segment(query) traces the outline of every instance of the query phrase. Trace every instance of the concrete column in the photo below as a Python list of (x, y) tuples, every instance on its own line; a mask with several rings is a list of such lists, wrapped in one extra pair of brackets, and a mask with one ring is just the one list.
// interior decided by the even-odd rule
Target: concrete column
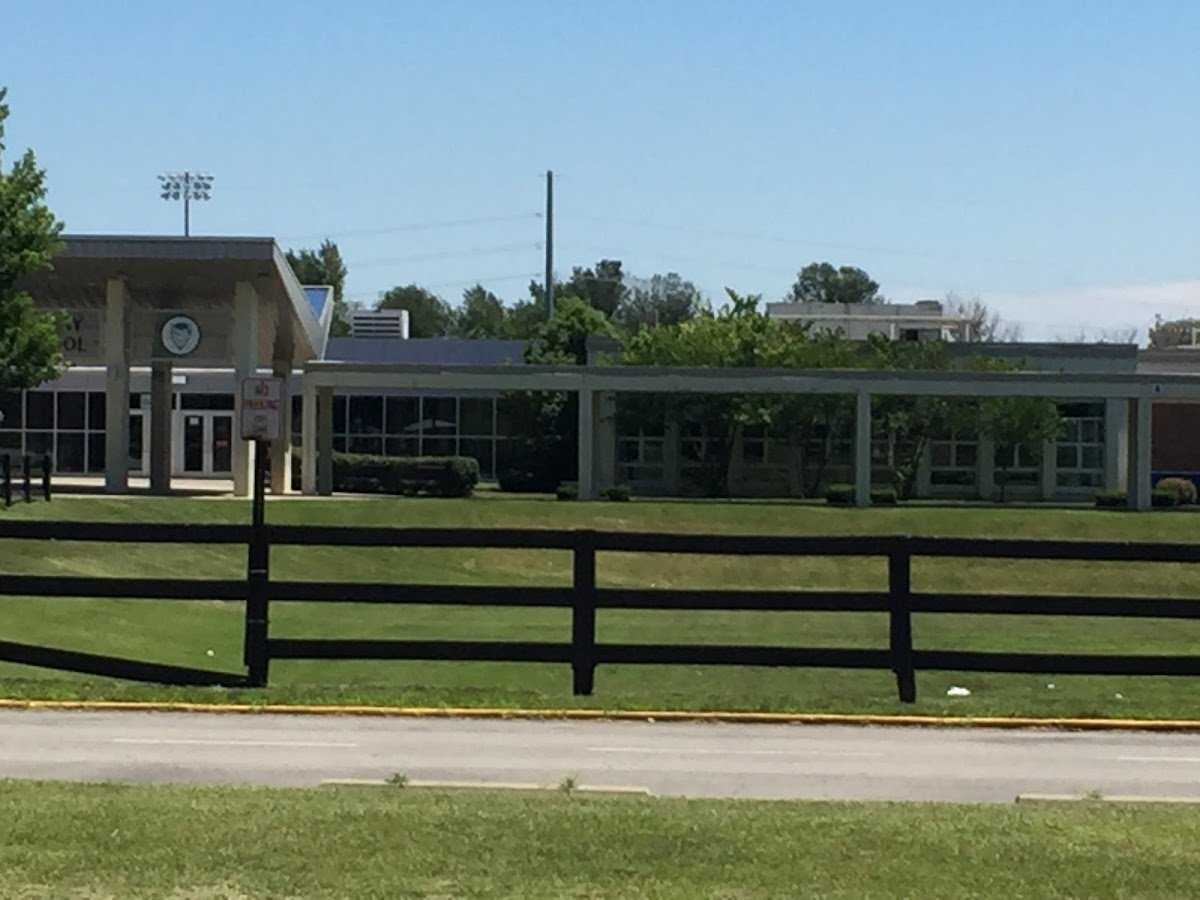
[(871, 474), (871, 395), (865, 391), (861, 391), (857, 394), (854, 451), (854, 468), (855, 502), (858, 507), (866, 507), (870, 505)]
[(1148, 397), (1128, 400), (1129, 437), (1127, 482), (1128, 486), (1128, 504), (1130, 508), (1143, 511), (1151, 508), (1152, 475), (1151, 468), (1151, 440), (1152, 402)]
[(670, 410), (664, 423), (663, 464), (664, 468), (664, 487), (668, 496), (679, 496), (681, 489), (681, 463), (680, 444), (681, 429), (678, 412)]
[(616, 393), (605, 392), (593, 396), (595, 429), (593, 448), (593, 487), (596, 492), (616, 486)]
[(594, 417), (594, 391), (585, 383), (578, 393), (578, 456), (577, 460), (578, 470), (578, 494), (580, 499), (594, 499), (596, 495), (594, 486), (593, 459), (595, 426)]
[[(238, 282), (235, 286), (233, 305), (232, 357), (235, 372), (234, 387), (236, 409), (235, 420), (240, 423), (241, 409), (241, 384), (244, 379), (255, 375), (257, 371), (259, 342), (258, 335), (258, 297), (253, 285), (248, 282)], [(231, 452), (234, 495), (238, 497), (247, 497), (251, 494), (253, 457), (250, 442), (235, 437)]]
[(292, 403), (287, 388), (291, 371), (290, 361), (276, 360), (273, 365), (273, 375), (284, 383), (284, 399), (281, 417), (281, 439), (272, 443), (270, 447), (270, 492), (277, 495), (291, 493), (292, 441)]
[(303, 398), (301, 418), (301, 451), (302, 455), (301, 468), (301, 486), (303, 494), (310, 495), (317, 493), (317, 390), (307, 384), (307, 379), (303, 388)]
[(150, 482), (150, 491), (155, 494), (169, 494), (171, 485), (173, 408), (172, 364), (170, 360), (154, 360), (151, 366), (151, 387)]
[(931, 461), (931, 448), (928, 441), (925, 446), (918, 460), (915, 487), (915, 498), (927, 498), (932, 494)]
[(131, 305), (127, 287), (123, 279), (116, 278), (107, 280), (104, 325), (104, 347), (106, 366), (105, 465), (105, 492), (110, 493), (125, 493), (128, 489), (129, 461), (130, 381), (128, 342), (128, 325)]
[(322, 495), (331, 495), (333, 491), (333, 441), (332, 437), (333, 415), (333, 387), (319, 387), (317, 391), (317, 492)]
[(979, 498), (985, 500), (993, 500), (996, 494), (995, 473), (995, 447), (994, 440), (989, 436), (981, 435), (978, 441), (977, 450), (977, 484)]
[(1105, 403), (1104, 488), (1111, 490), (1126, 489), (1125, 473), (1127, 462), (1128, 440), (1128, 429), (1127, 404), (1121, 400), (1107, 399)]
[(1052, 500), (1057, 492), (1057, 464), (1056, 443), (1051, 441), (1043, 444), (1042, 453), (1042, 460), (1040, 472), (1040, 495), (1042, 500)]

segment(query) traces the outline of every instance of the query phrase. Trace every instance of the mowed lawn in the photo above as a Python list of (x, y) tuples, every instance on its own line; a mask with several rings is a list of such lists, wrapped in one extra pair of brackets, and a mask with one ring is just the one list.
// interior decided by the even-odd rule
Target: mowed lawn
[(0, 844), (0, 896), (32, 898), (343, 898), (740, 898), (998, 898), (1195, 898), (1200, 867), (1200, 814), (1190, 808), (1102, 804), (991, 806), (693, 800), (352, 788), (299, 790), (0, 782), (5, 827)]
[[(180, 690), (125, 683), (8, 665), (0, 667), (0, 696), (53, 698), (176, 699), (424, 705), (907, 712), (1200, 718), (1200, 685), (1193, 679), (923, 673), (916, 706), (898, 703), (891, 673), (836, 670), (604, 666), (597, 670), (595, 696), (573, 699), (567, 666), (513, 664), (299, 661), (274, 663), (267, 691)], [(790, 503), (635, 501), (631, 503), (563, 503), (549, 499), (486, 495), (467, 500), (407, 499), (284, 499), (268, 503), (268, 520), (277, 523), (568, 528), (743, 534), (896, 534), (1135, 540), (1194, 541), (1199, 518), (1183, 511), (1140, 514), (1079, 509), (914, 506), (860, 511)], [(0, 638), (231, 671), (241, 668), (242, 604), (0, 597)], [(273, 575), (294, 580), (350, 580), (464, 584), (551, 585), (570, 583), (570, 555), (551, 551), (308, 548), (276, 548), (272, 559)], [(1182, 654), (1200, 652), (1200, 622), (1128, 619), (927, 615), (914, 617), (916, 646), (951, 649)], [(277, 636), (566, 641), (570, 637), (568, 611), (280, 603), (272, 606), (272, 634)], [(889, 626), (885, 614), (603, 611), (598, 618), (598, 640), (617, 642), (696, 642), (885, 648)], [(881, 589), (887, 584), (885, 560), (603, 554), (597, 560), (602, 586)], [(1187, 565), (1010, 561), (916, 560), (914, 589), (1200, 597), (1200, 572)], [(162, 545), (135, 546), (0, 541), (0, 572), (95, 576), (242, 577), (245, 551), (234, 547)], [(247, 502), (221, 498), (65, 497), (1, 512), (7, 519), (54, 518), (96, 521), (243, 522), (250, 515)], [(947, 698), (951, 685), (968, 687), (971, 697)]]

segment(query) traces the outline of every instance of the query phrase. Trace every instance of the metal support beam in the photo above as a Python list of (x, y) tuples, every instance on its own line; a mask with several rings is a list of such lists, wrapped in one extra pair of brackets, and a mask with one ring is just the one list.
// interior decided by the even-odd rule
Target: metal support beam
[(854, 468), (855, 506), (864, 507), (870, 506), (871, 474), (871, 395), (864, 390), (857, 393), (854, 445)]
[(170, 360), (156, 360), (152, 362), (151, 379), (151, 428), (150, 451), (150, 491), (156, 494), (169, 494), (171, 484), (173, 408), (172, 364)]
[(582, 388), (578, 395), (578, 492), (580, 499), (595, 499), (593, 472), (594, 424), (594, 396), (591, 388)]
[(1151, 465), (1151, 445), (1152, 401), (1148, 398), (1129, 400), (1128, 431), (1130, 439), (1128, 454), (1128, 503), (1130, 508), (1142, 511), (1151, 509), (1152, 478)]
[(317, 492), (322, 495), (331, 495), (333, 491), (333, 442), (332, 438), (333, 422), (333, 389), (328, 387), (317, 388)]
[(304, 384), (301, 417), (301, 489), (304, 494), (311, 495), (317, 493), (317, 390)]
[[(258, 295), (253, 285), (248, 282), (238, 282), (235, 286), (233, 302), (233, 361), (235, 373), (235, 394), (238, 419), (241, 414), (241, 383), (243, 379), (254, 376), (257, 372), (259, 348), (258, 329), (259, 318)], [(232, 460), (234, 495), (240, 497), (250, 497), (252, 484), (252, 448), (250, 442), (239, 439), (233, 441)]]
[(129, 293), (124, 280), (117, 278), (107, 280), (104, 326), (104, 349), (106, 366), (105, 459), (105, 492), (110, 493), (124, 493), (128, 490), (130, 415), (130, 372), (128, 352)]

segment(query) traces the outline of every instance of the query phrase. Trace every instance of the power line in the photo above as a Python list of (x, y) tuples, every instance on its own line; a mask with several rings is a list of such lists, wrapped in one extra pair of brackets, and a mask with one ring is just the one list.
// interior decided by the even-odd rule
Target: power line
[(444, 251), (404, 256), (381, 258), (363, 261), (347, 261), (348, 268), (364, 268), (374, 266), (430, 260), (459, 258), (470, 256), (533, 250), (538, 250), (543, 246), (541, 242), (523, 242), (519, 243), (487, 247), (465, 248), (458, 250)]
[[(567, 214), (564, 218), (598, 223), (731, 239), (784, 244), (791, 246), (805, 246), (853, 252), (877, 253), (887, 255), (958, 261), (970, 260), (969, 257), (932, 251), (925, 251), (865, 245), (845, 244), (799, 237), (786, 237), (772, 234), (715, 229), (642, 220), (618, 219), (578, 214)], [(975, 257), (974, 261), (1006, 265), (1050, 265), (1050, 261), (991, 257)]]
[[(418, 286), (427, 289), (431, 289), (461, 286), (469, 286), (492, 282), (499, 282), (537, 278), (542, 273), (536, 272), (526, 272), (514, 274), (489, 276), (483, 276), (453, 281), (429, 283), (419, 283)], [(353, 293), (362, 295), (367, 294), (374, 296), (399, 285), (390, 285), (386, 288), (366, 289), (356, 289)]]
[(333, 231), (303, 235), (296, 235), (276, 238), (278, 242), (283, 243), (339, 238), (372, 236), (444, 228), (464, 227), (474, 225), (541, 219), (541, 214), (536, 212), (499, 216), (481, 217), (466, 219), (437, 221), (404, 224), (373, 229)]

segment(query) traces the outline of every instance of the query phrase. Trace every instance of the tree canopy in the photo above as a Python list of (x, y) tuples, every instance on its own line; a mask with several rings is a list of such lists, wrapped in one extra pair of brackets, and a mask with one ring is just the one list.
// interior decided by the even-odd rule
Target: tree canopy
[(628, 279), (627, 289), (615, 311), (614, 318), (620, 326), (630, 331), (635, 331), (642, 326), (671, 325), (694, 318), (709, 307), (701, 292), (692, 282), (683, 279), (678, 273), (671, 272), (665, 275), (657, 274), (648, 279)]
[(498, 338), (504, 336), (505, 321), (507, 312), (501, 301), (495, 294), (477, 284), (464, 291), (462, 303), (455, 313), (453, 331), (456, 336), (473, 339), (486, 338)]
[(62, 225), (45, 204), (45, 172), (38, 167), (33, 151), (27, 149), (6, 173), (3, 166), (4, 125), (9, 113), (5, 89), (0, 89), (0, 390), (15, 390), (31, 388), (58, 376), (63, 368), (59, 330), (60, 316), (38, 310), (28, 293), (19, 287), (22, 280), (36, 272), (50, 269), (55, 255), (60, 250)]
[(792, 302), (811, 303), (815, 302), (847, 304), (884, 302), (884, 298), (879, 295), (879, 286), (863, 269), (847, 266), (836, 268), (828, 262), (813, 262), (803, 268), (785, 299)]
[(377, 305), (377, 309), (398, 309), (407, 310), (409, 314), (409, 333), (411, 338), (425, 338), (445, 336), (451, 332), (455, 318), (454, 310), (444, 299), (428, 290), (415, 284), (397, 286), (387, 291)]
[(330, 285), (333, 289), (333, 306), (330, 334), (335, 337), (349, 334), (349, 323), (348, 308), (344, 296), (344, 285), (348, 272), (337, 244), (327, 238), (315, 249), (288, 250), (285, 256), (301, 284), (316, 285)]

